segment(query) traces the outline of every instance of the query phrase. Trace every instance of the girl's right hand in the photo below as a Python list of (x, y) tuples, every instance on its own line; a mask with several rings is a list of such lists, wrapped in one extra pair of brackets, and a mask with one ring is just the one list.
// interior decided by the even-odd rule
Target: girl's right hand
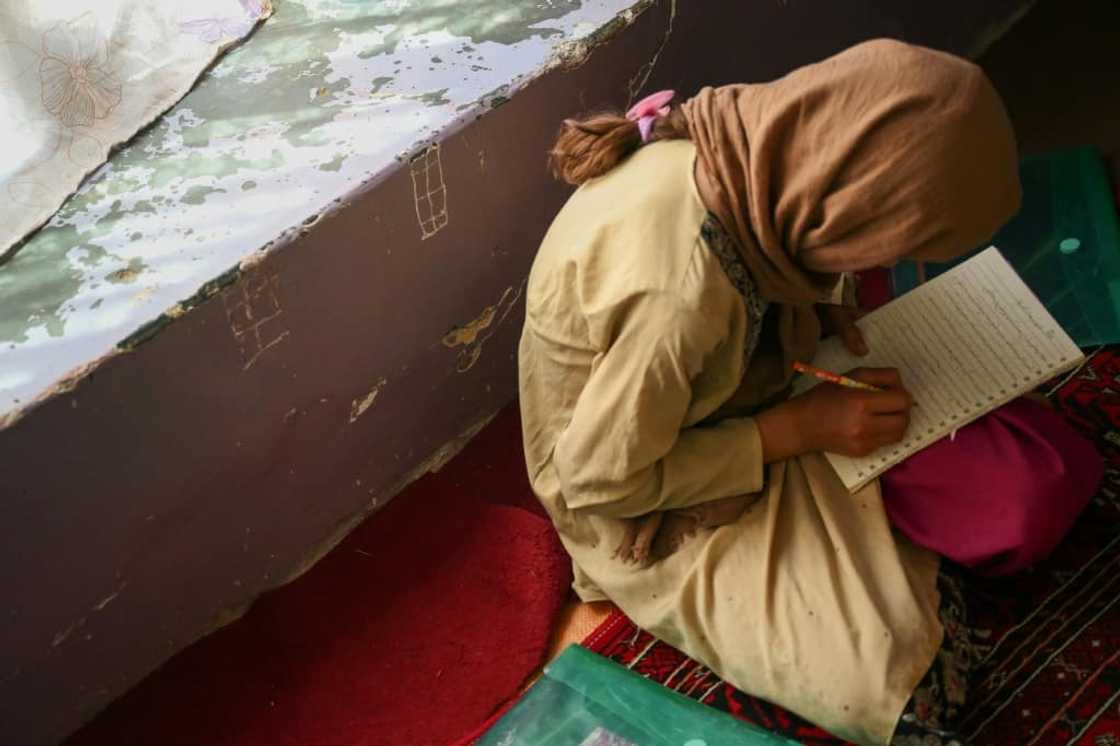
[(864, 457), (879, 448), (902, 440), (909, 424), (912, 399), (903, 387), (898, 370), (891, 368), (860, 368), (845, 374), (850, 378), (886, 389), (882, 393), (823, 383), (788, 401), (788, 405), (795, 408), (802, 436), (802, 446), (805, 451), (826, 451), (854, 457)]

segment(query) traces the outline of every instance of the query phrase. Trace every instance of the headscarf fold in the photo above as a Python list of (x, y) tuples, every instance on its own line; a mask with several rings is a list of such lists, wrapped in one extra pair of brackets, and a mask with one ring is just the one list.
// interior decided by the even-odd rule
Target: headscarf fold
[(989, 239), (1018, 209), (1020, 197), (1015, 138), (1005, 109), (985, 74), (971, 62), (951, 55), (890, 40), (866, 42), (769, 83), (705, 88), (681, 107), (698, 154), (697, 184), (705, 204), (734, 238), (763, 297), (782, 306), (777, 325), (785, 371), (795, 359), (811, 359), (821, 330), (811, 305), (828, 298), (841, 272), (892, 264), (905, 256), (934, 261), (953, 258)]

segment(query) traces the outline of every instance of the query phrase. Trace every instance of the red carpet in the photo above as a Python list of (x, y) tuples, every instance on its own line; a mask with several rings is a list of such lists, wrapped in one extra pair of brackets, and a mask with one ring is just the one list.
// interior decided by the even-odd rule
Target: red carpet
[[(1061, 744), (1084, 746), (1117, 746), (1120, 742), (1120, 347), (1099, 352), (1076, 378), (1062, 386), (1054, 400), (1079, 428), (1094, 436), (1108, 464), (1102, 489), (1065, 542), (1046, 563), (1016, 577), (999, 580), (973, 579), (968, 590), (971, 626), (990, 631), (989, 644), (982, 652), (983, 664), (975, 679), (963, 731), (972, 746), (1017, 746)], [(639, 630), (618, 611), (585, 641), (584, 645), (682, 693), (811, 746), (835, 746), (842, 742), (781, 708), (739, 692), (679, 652)]]
[(552, 623), (566, 596), (571, 578), (569, 561), (531, 493), (521, 458), (519, 423), (515, 407), (509, 407), (439, 474), (425, 476), (367, 521), (303, 577), (259, 600), (244, 618), (182, 652), (70, 740), (74, 746), (220, 746), (355, 746), (367, 744), (447, 744), (473, 729), (516, 692), (546, 653)]

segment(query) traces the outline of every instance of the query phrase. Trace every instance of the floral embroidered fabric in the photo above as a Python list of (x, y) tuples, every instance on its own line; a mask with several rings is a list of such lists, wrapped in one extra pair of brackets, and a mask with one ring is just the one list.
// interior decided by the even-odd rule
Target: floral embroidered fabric
[(178, 101), (221, 51), (250, 33), (259, 20), (272, 13), (269, 0), (176, 0), (154, 3), (143, 0), (75, 0), (62, 3), (18, 3), (0, 8), (0, 120), (0, 206), (0, 262), (9, 257), (21, 240), (49, 219), (88, 174), (105, 162), (112, 148), (124, 142)]

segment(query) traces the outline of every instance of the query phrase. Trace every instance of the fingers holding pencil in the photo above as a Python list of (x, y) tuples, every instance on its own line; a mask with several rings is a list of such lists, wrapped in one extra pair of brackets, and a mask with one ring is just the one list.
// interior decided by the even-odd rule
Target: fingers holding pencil
[(858, 368), (845, 375), (841, 375), (796, 361), (792, 366), (796, 372), (843, 387), (893, 395), (888, 397), (873, 397), (876, 404), (876, 411), (907, 411), (915, 404), (903, 386), (899, 371), (894, 368)]
[(880, 390), (902, 389), (903, 387), (900, 373), (897, 368), (859, 367), (846, 374), (849, 378), (875, 387)]
[(794, 362), (792, 367), (795, 372), (848, 388), (876, 391), (881, 390), (878, 386), (858, 380), (800, 362)]
[(879, 448), (900, 441), (909, 427), (911, 402), (910, 394), (904, 389), (898, 371), (890, 369), (859, 368), (844, 376), (829, 371), (809, 372), (806, 366), (801, 366), (807, 374), (829, 382), (825, 385), (813, 387), (790, 400), (800, 414), (801, 434), (808, 450), (821, 450), (860, 458)]
[(899, 371), (895, 368), (857, 368), (846, 375), (853, 380), (873, 386), (885, 396), (870, 397), (869, 400), (876, 411), (885, 413), (894, 412), (907, 412), (914, 404), (912, 397), (904, 387)]

